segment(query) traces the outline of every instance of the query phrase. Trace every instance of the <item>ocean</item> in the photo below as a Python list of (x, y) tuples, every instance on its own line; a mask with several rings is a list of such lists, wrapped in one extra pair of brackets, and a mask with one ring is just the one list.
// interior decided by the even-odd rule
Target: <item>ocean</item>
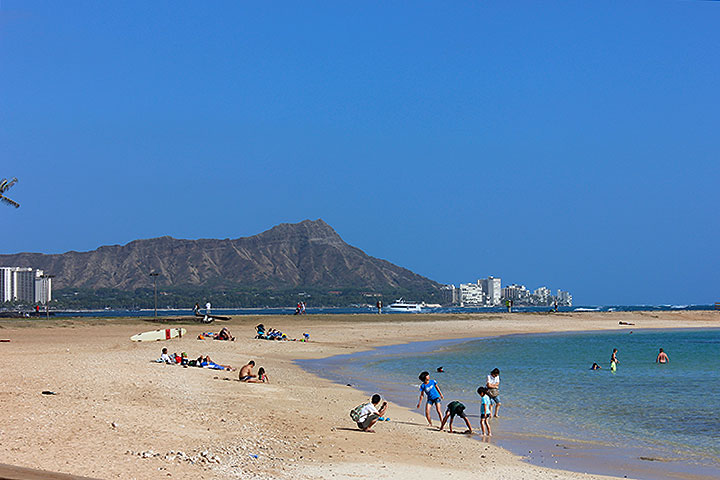
[[(701, 310), (714, 310), (716, 306), (709, 304), (672, 305), (665, 304), (663, 305), (617, 305), (560, 307), (559, 312), (602, 312), (665, 311)], [(51, 315), (61, 317), (142, 317), (153, 316), (154, 308), (134, 309), (105, 309), (51, 310)], [(213, 308), (211, 312), (222, 315), (292, 315), (296, 309), (291, 307), (238, 308)], [(318, 307), (308, 306), (306, 314), (338, 314), (342, 315), (376, 313), (376, 307), (368, 305), (349, 307)], [(505, 313), (507, 308), (500, 306), (495, 307), (447, 307), (427, 309), (426, 313), (438, 314), (457, 313), (465, 314), (470, 313)], [(192, 308), (168, 308), (158, 307), (158, 315), (163, 317), (182, 316), (193, 316)], [(513, 307), (513, 312), (520, 313), (530, 313), (549, 312), (552, 307), (526, 306)], [(384, 309), (382, 314), (408, 314), (404, 312), (394, 312)]]
[[(645, 478), (686, 478), (691, 474), (712, 478), (720, 475), (720, 329), (685, 329), (608, 332), (514, 335), (465, 341), (425, 342), (380, 348), (366, 353), (301, 362), (305, 368), (340, 383), (356, 385), (369, 393), (377, 391), (396, 403), (412, 407), (417, 401), (418, 374), (425, 369), (438, 381), (447, 401), (458, 399), (468, 405), (472, 423), (477, 426), (478, 397), (475, 391), (494, 367), (500, 368), (502, 406), (499, 419), (493, 420), (495, 442), (525, 457), (533, 463), (579, 471)], [(610, 372), (609, 360), (613, 348), (617, 348), (620, 362), (616, 372)], [(663, 365), (654, 363), (660, 347), (670, 356), (670, 363)], [(602, 370), (589, 370), (593, 362), (600, 363)], [(434, 373), (440, 365), (446, 373)]]

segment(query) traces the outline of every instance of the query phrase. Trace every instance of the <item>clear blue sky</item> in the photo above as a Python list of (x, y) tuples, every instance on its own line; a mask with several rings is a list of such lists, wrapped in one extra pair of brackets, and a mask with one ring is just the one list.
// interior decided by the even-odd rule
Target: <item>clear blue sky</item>
[(79, 251), (163, 235), (181, 238), (233, 238), (256, 234), (279, 223), (323, 218), (351, 245), (441, 282), (458, 284), (493, 274), (507, 282), (571, 290), (578, 304), (708, 303), (720, 300), (720, 2), (679, 0), (451, 2), (174, 2), (0, 1), (0, 177), (18, 177), (20, 181), (7, 195), (23, 204), (18, 210), (0, 205), (1, 253)]

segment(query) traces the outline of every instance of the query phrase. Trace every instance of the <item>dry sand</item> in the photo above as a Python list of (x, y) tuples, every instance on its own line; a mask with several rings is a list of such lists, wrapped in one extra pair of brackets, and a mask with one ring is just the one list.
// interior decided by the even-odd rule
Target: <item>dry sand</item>
[[(190, 331), (184, 338), (152, 343), (133, 343), (128, 338), (138, 332), (160, 328), (157, 324), (132, 319), (100, 320), (0, 321), (0, 337), (12, 340), (0, 345), (0, 409), (0, 463), (103, 479), (198, 479), (259, 478), (302, 479), (477, 478), (478, 474), (500, 479), (547, 478), (558, 479), (607, 478), (533, 466), (495, 445), (472, 440), (466, 436), (429, 430), (421, 413), (390, 405), (392, 421), (378, 425), (375, 434), (356, 431), (347, 411), (367, 398), (362, 392), (311, 375), (292, 363), (296, 359), (318, 358), (370, 349), (376, 346), (413, 341), (519, 333), (584, 330), (702, 327), (720, 327), (720, 312), (690, 312), (576, 313), (546, 314), (379, 315), (246, 316), (208, 326), (196, 324), (183, 325)], [(192, 359), (206, 353), (218, 362), (239, 367), (251, 358), (268, 370), (271, 384), (244, 384), (236, 381), (237, 373), (151, 363), (165, 346), (172, 352), (186, 351)], [(306, 331), (312, 334), (311, 343), (254, 341), (254, 326), (261, 322), (298, 337)], [(200, 331), (216, 329), (227, 325), (238, 340), (229, 342), (195, 339)], [(39, 478), (28, 474), (0, 466), (0, 478)], [(55, 391), (57, 395), (41, 395), (43, 390)], [(620, 321), (636, 324), (632, 327), (618, 325)]]

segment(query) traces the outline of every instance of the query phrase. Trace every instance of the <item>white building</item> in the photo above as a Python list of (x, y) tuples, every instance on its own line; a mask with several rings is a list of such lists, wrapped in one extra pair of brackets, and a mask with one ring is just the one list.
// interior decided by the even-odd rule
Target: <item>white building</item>
[(35, 290), (34, 299), (35, 303), (45, 304), (50, 302), (52, 299), (52, 278), (44, 275), (44, 272), (41, 270), (36, 270), (35, 285)]
[(545, 286), (541, 286), (533, 292), (534, 302), (540, 305), (546, 305), (550, 304), (551, 290)]
[(51, 300), (51, 278), (42, 278), (43, 270), (34, 270), (29, 267), (0, 267), (0, 302), (6, 302), (10, 301), (37, 302), (44, 303)]
[(503, 298), (515, 301), (520, 301), (528, 299), (531, 293), (522, 285), (512, 284), (502, 289), (502, 296)]
[(572, 306), (572, 300), (573, 302), (572, 296), (569, 292), (560, 290), (557, 291), (557, 296), (558, 302), (560, 305), (567, 306)]
[(481, 287), (485, 297), (486, 304), (491, 305), (499, 305), (501, 300), (502, 293), (501, 286), (501, 279), (490, 276), (487, 278), (478, 280), (476, 284)]
[(4, 302), (13, 299), (13, 277), (11, 268), (4, 267), (0, 267), (0, 301)]
[(460, 284), (460, 306), (480, 306), (485, 304), (485, 297), (481, 286), (473, 283), (468, 283), (466, 284)]

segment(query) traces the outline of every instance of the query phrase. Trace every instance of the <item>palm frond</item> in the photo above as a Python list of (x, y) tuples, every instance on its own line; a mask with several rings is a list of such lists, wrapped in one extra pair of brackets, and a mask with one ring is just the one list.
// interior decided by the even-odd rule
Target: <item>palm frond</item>
[(0, 202), (7, 204), (16, 208), (20, 208), (20, 204), (9, 198), (2, 195), (0, 195)]
[(9, 181), (5, 178), (3, 178), (0, 182), (0, 194), (1, 194), (11, 188), (18, 181), (17, 178), (13, 178)]

